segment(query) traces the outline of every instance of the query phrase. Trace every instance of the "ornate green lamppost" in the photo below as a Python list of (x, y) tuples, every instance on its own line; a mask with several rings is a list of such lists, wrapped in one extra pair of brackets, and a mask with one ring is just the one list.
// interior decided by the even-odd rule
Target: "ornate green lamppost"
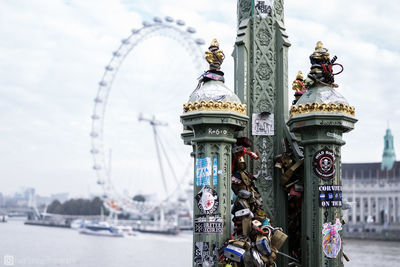
[(336, 56), (331, 59), (328, 50), (324, 48), (322, 42), (318, 42), (314, 52), (310, 57), (312, 68), (305, 81), (300, 72), (292, 86), (296, 91), (297, 100), (290, 110), (290, 118), (287, 124), (291, 131), (301, 135), (301, 143), (304, 147), (304, 189), (302, 201), (301, 242), (301, 249), (302, 253), (301, 266), (305, 267), (328, 266), (343, 267), (342, 258), (343, 254), (341, 238), (342, 198), (341, 148), (345, 143), (342, 138), (343, 133), (351, 131), (357, 121), (354, 107), (350, 106), (345, 98), (335, 90), (339, 86), (334, 83), (335, 68), (339, 68), (339, 74), (343, 69), (342, 65), (335, 63)]
[(194, 195), (194, 211), (193, 266), (218, 266), (218, 250), (230, 238), (231, 232), (231, 177), (232, 145), (237, 141), (234, 137), (236, 132), (246, 127), (248, 120), (246, 113), (246, 105), (242, 104), (238, 97), (224, 84), (224, 73), (219, 69), (224, 59), (224, 54), (219, 48), (218, 42), (214, 39), (206, 53), (206, 59), (210, 66), (209, 70), (203, 74), (196, 89), (190, 95), (188, 103), (184, 104), (184, 108), (181, 120), (185, 130), (182, 134), (185, 144), (193, 145), (195, 160)]

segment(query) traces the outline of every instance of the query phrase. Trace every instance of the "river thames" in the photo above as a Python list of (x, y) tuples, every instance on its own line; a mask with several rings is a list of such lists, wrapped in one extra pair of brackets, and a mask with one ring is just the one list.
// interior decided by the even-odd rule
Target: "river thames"
[[(0, 223), (0, 266), (35, 266), (46, 267), (61, 266), (94, 267), (123, 267), (127, 266), (144, 267), (162, 266), (164, 267), (191, 266), (192, 250), (192, 236), (190, 232), (182, 233), (176, 236), (145, 234), (140, 233), (136, 236), (122, 238), (81, 235), (77, 231), (70, 229), (23, 225), (23, 220), (10, 219), (8, 223)], [(393, 242), (358, 240), (344, 240), (344, 250), (351, 260), (349, 263), (345, 262), (345, 266), (361, 267), (370, 266), (386, 267), (391, 266), (400, 266), (400, 242)]]

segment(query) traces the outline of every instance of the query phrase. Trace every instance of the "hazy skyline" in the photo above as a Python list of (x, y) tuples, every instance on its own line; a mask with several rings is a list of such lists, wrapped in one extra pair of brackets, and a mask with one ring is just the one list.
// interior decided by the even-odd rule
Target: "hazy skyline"
[[(40, 195), (62, 192), (68, 192), (73, 196), (99, 192), (90, 152), (91, 116), (98, 83), (113, 52), (118, 48), (121, 40), (129, 35), (132, 28), (140, 28), (143, 20), (151, 20), (154, 16), (163, 17), (168, 15), (185, 21), (188, 25), (197, 29), (196, 36), (205, 40), (207, 45), (213, 37), (217, 38), (227, 58), (223, 66), (228, 86), (233, 90), (233, 62), (231, 54), (236, 36), (236, 1), (190, 1), (176, 0), (168, 1), (120, 0), (106, 1), (40, 0), (36, 1), (16, 0), (6, 0), (0, 2), (0, 102), (1, 192), (8, 194), (18, 191), (20, 187), (34, 187)], [(342, 162), (380, 162), (383, 150), (383, 140), (388, 120), (394, 136), (395, 151), (400, 154), (400, 106), (396, 103), (400, 96), (395, 78), (400, 76), (400, 51), (398, 47), (400, 36), (398, 28), (400, 7), (395, 1), (347, 1), (343, 0), (331, 1), (304, 0), (300, 1), (285, 1), (285, 25), (292, 45), (289, 50), (289, 86), (294, 79), (298, 70), (308, 73), (310, 67), (308, 57), (312, 52), (317, 41), (321, 40), (333, 55), (338, 55), (338, 62), (344, 65), (344, 72), (335, 79), (339, 86), (338, 90), (356, 109), (356, 116), (359, 120), (354, 131), (344, 135), (345, 145), (342, 150)], [(126, 189), (131, 193), (150, 190), (156, 180), (151, 180), (146, 176), (157, 176), (153, 141), (150, 126), (137, 124), (135, 115), (140, 111), (169, 119), (175, 116), (173, 121), (169, 122), (171, 131), (164, 129), (165, 142), (174, 146), (177, 153), (185, 155), (190, 149), (184, 147), (179, 138), (171, 141), (181, 130), (178, 117), (181, 111), (181, 105), (188, 97), (196, 85), (195, 77), (175, 88), (166, 88), (168, 83), (176, 82), (172, 79), (145, 88), (149, 80), (145, 71), (161, 71), (161, 67), (182, 63), (182, 74), (189, 73), (190, 69), (187, 58), (172, 61), (168, 54), (179, 55), (179, 45), (175, 48), (171, 47), (173, 43), (166, 40), (166, 48), (161, 43), (148, 41), (130, 53), (113, 87), (108, 118), (114, 125), (107, 128), (109, 141), (108, 146), (113, 149), (113, 173), (119, 177), (131, 172), (130, 178), (120, 178), (118, 187)], [(174, 89), (173, 98), (163, 110), (159, 104), (154, 104), (155, 112), (151, 109), (156, 97), (161, 95), (161, 89), (168, 90)], [(289, 87), (290, 101), (294, 92)], [(132, 173), (134, 163), (139, 167)], [(181, 161), (176, 161), (175, 165), (182, 166)], [(166, 109), (175, 109), (170, 114)], [(123, 93), (131, 94), (127, 99)], [(146, 76), (142, 81), (139, 76)]]

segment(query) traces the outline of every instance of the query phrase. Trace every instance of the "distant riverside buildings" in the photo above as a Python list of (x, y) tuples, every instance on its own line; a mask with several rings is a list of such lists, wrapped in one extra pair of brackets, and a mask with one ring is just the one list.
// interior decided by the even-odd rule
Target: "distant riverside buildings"
[(53, 200), (58, 200), (63, 203), (69, 199), (69, 193), (56, 193), (49, 196), (41, 196), (36, 194), (36, 190), (30, 187), (26, 187), (21, 189), (21, 191), (14, 193), (14, 195), (7, 196), (0, 192), (0, 208), (17, 207), (30, 207), (35, 206), (46, 205), (50, 204)]
[(396, 161), (395, 153), (394, 149), (393, 136), (390, 129), (387, 129), (384, 138), (384, 151), (381, 163), (342, 163), (343, 190), (343, 198), (352, 203), (352, 209), (346, 211), (344, 215), (350, 225), (400, 225), (400, 209), (399, 205), (400, 197), (400, 161)]

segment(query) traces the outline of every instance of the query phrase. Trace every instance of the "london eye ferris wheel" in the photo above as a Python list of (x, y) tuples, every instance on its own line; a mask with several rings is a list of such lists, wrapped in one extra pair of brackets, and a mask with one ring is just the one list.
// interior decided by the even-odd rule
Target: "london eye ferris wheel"
[[(133, 29), (127, 38), (122, 39), (118, 49), (113, 52), (100, 81), (94, 101), (91, 130), (91, 152), (98, 185), (102, 188), (104, 200), (108, 208), (115, 212), (145, 213), (150, 212), (163, 202), (172, 198), (191, 175), (191, 167), (188, 148), (184, 149), (179, 134), (182, 129), (179, 122), (182, 104), (196, 85), (196, 79), (204, 69), (202, 46), (204, 41), (195, 37), (196, 29), (186, 26), (184, 21), (166, 17), (164, 19), (154, 18), (152, 22), (144, 22), (141, 28)], [(161, 198), (154, 197), (153, 201), (140, 202), (132, 199), (132, 195), (139, 193), (162, 196)]]

